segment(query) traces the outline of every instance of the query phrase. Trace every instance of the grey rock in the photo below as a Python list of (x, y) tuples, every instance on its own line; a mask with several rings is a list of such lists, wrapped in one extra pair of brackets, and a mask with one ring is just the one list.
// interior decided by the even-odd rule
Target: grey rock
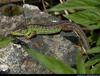
[[(69, 36), (73, 36), (73, 40), (77, 38), (75, 34), (72, 34), (68, 32), (63, 32), (53, 35), (38, 35), (30, 40), (26, 40), (28, 39), (18, 37), (18, 39), (19, 39), (27, 43), (30, 47), (31, 48), (35, 49), (45, 55), (52, 56), (53, 56), (57, 59), (61, 60), (63, 62), (68, 63), (72, 65), (76, 64), (75, 63), (76, 51), (77, 53), (78, 47), (77, 49), (76, 44), (66, 38)], [(35, 59), (31, 58), (25, 50), (26, 49), (23, 49), (21, 45), (15, 44), (12, 42), (10, 43), (9, 44), (9, 45), (5, 47), (0, 49), (0, 65), (5, 65), (6, 67), (6, 68), (5, 72), (7, 72), (9, 74), (35, 74), (33, 73), (38, 74), (52, 74), (52, 72), (43, 67), (40, 63), (38, 63)], [(6, 36), (16, 28), (20, 28), (19, 29), (24, 27), (23, 24), (25, 24), (25, 19), (24, 15), (22, 15), (10, 17), (0, 15), (0, 35), (5, 36)], [(42, 22), (42, 24), (46, 22), (49, 23), (51, 23), (48, 21), (53, 20), (52, 18), (54, 18), (55, 21), (55, 19), (54, 17), (49, 15), (49, 14), (44, 13), (44, 14), (39, 16), (35, 13), (37, 15), (32, 15), (31, 14), (32, 18), (30, 17), (28, 21), (28, 23), (34, 23), (32, 24), (39, 23), (40, 20), (40, 25)], [(0, 71), (5, 71), (2, 69), (5, 69), (0, 67)], [(39, 12), (38, 10), (39, 14), (41, 11)], [(58, 20), (59, 22), (59, 19)]]

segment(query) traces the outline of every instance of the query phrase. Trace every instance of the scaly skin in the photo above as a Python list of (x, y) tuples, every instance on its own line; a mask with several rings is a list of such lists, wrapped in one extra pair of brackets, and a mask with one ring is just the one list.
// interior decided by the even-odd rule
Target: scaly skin
[(47, 34), (53, 34), (61, 31), (61, 28), (51, 27), (47, 27), (39, 26), (38, 24), (34, 24), (33, 26), (33, 24), (29, 24), (28, 27), (27, 27), (24, 29), (20, 29), (13, 32), (10, 34), (17, 36), (23, 36), (29, 39), (30, 38), (34, 36), (34, 35)]
[(17, 30), (11, 33), (13, 35), (19, 36), (23, 36), (27, 38), (30, 38), (35, 35), (44, 34), (48, 34), (46, 35), (50, 34), (53, 34), (58, 33), (62, 31), (72, 31), (76, 32), (80, 39), (80, 44), (83, 45), (84, 49), (87, 49), (85, 50), (89, 49), (89, 45), (87, 41), (86, 37), (84, 33), (80, 27), (74, 24), (69, 22), (70, 21), (61, 21), (56, 23), (51, 24), (53, 23), (47, 25), (33, 24), (28, 24), (28, 26), (26, 28)]

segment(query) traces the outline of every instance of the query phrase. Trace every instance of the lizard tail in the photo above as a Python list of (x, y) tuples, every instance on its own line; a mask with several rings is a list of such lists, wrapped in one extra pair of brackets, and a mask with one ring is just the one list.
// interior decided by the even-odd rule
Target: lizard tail
[(59, 26), (60, 29), (61, 27), (63, 31), (72, 31), (73, 30), (78, 36), (80, 40), (79, 39), (80, 43), (80, 44), (84, 52), (86, 53), (86, 49), (87, 51), (90, 47), (89, 44), (87, 40), (87, 38), (85, 34), (81, 28), (81, 27), (68, 21), (65, 21), (61, 22), (61, 24)]
[(86, 36), (82, 29), (77, 25), (74, 25), (75, 29), (74, 27), (74, 31), (78, 36), (80, 40), (80, 44), (85, 53), (86, 53), (86, 49), (87, 51), (90, 47)]

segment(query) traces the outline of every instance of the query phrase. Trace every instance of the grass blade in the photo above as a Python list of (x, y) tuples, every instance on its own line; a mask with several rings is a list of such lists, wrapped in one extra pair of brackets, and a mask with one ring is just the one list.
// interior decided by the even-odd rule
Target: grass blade
[(60, 4), (48, 10), (51, 11), (61, 11), (65, 10), (78, 9), (88, 9), (99, 8), (100, 2), (100, 0), (70, 0), (62, 4)]
[(9, 37), (0, 37), (0, 48), (2, 48), (6, 46), (11, 42), (11, 38)]
[(95, 65), (91, 70), (92, 74), (100, 74), (100, 63), (99, 63)]
[(86, 52), (89, 54), (98, 53), (100, 53), (100, 46), (98, 46), (96, 47), (92, 48)]
[(96, 59), (92, 59), (86, 62), (85, 65), (87, 67), (89, 67), (99, 62), (100, 62), (100, 58)]
[(84, 63), (81, 57), (81, 55), (79, 51), (78, 52), (76, 57), (77, 67), (77, 74), (86, 74), (85, 64)]

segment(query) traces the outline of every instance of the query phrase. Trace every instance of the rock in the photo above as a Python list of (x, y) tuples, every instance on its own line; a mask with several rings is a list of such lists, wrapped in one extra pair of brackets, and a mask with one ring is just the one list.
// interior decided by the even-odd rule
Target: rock
[[(2, 65), (6, 64), (6, 66), (9, 65), (8, 72), (8, 74), (34, 74), (32, 73), (41, 74), (48, 74), (53, 73), (49, 71), (45, 68), (39, 63), (35, 60), (30, 57), (25, 50), (25, 49), (22, 48), (21, 45), (10, 43), (7, 47), (0, 49), (0, 61)], [(59, 34), (58, 35), (48, 36), (38, 36), (32, 39), (31, 41), (27, 42), (31, 48), (32, 48), (42, 53), (42, 54), (55, 57), (55, 58), (60, 60), (66, 63), (68, 63), (72, 65), (76, 64), (75, 63), (75, 60), (77, 49), (73, 43), (65, 38)], [(0, 69), (2, 70), (1, 66)]]
[[(25, 50), (22, 49), (20, 45), (15, 45), (12, 43), (10, 43), (7, 47), (0, 49), (0, 64), (4, 65), (5, 63), (7, 67), (8, 65), (8, 71), (9, 69), (8, 73), (14, 74), (17, 73), (15, 74), (20, 73), (21, 73), (21, 69), (19, 68), (21, 63), (22, 58), (23, 59), (28, 55), (25, 51)], [(0, 70), (3, 71), (2, 67), (0, 67)]]
[[(74, 39), (72, 40), (77, 39), (78, 41), (78, 38), (75, 33), (75, 36), (72, 31), (71, 33), (68, 32), (62, 32), (57, 34), (51, 35), (38, 35), (30, 40), (30, 41), (23, 38), (18, 37), (18, 39), (19, 39), (27, 43), (30, 47), (31, 48), (35, 49), (45, 55), (53, 56), (57, 59), (61, 60), (63, 62), (71, 64), (73, 66), (75, 64), (75, 60), (76, 54), (78, 48), (76, 47), (77, 45), (72, 41), (66, 38), (69, 36), (70, 36)], [(4, 73), (13, 74), (44, 74), (52, 74), (52, 72), (43, 67), (43, 66), (34, 59), (30, 57), (25, 50), (26, 49), (23, 49), (21, 45), (15, 44), (12, 41), (9, 45), (1, 49), (0, 50), (0, 65), (6, 66), (5, 67), (5, 68), (0, 67), (0, 73)], [(25, 24), (25, 19), (24, 15), (15, 16), (11, 17), (7, 17), (7, 16), (0, 15), (0, 35), (5, 36), (7, 36), (12, 30), (13, 32), (15, 28), (19, 28), (20, 29), (24, 27), (23, 24)], [(28, 18), (28, 23), (39, 23), (40, 20), (40, 24), (43, 23), (51, 23), (48, 21), (52, 20), (51, 22), (55, 20), (59, 21), (61, 19), (58, 19), (46, 13), (41, 14), (42, 11), (38, 11), (40, 14), (34, 13), (34, 15), (28, 14), (32, 16)], [(26, 13), (26, 17), (28, 17), (27, 15)], [(6, 70), (2, 70), (5, 69), (6, 68)], [(26, 25), (28, 25), (27, 23)]]

